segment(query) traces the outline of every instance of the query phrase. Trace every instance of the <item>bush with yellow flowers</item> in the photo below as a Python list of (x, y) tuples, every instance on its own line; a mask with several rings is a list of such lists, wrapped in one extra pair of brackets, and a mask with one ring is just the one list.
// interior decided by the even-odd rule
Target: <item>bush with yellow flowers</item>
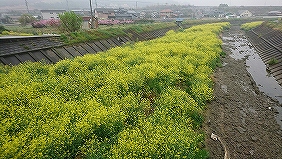
[(93, 55), (87, 55), (69, 60), (64, 60), (54, 64), (47, 64), (43, 62), (33, 63), (29, 62), (12, 67), (0, 65), (0, 158), (207, 158), (208, 154), (203, 145), (204, 135), (200, 130), (203, 120), (202, 113), (207, 102), (213, 98), (212, 82), (210, 78), (214, 68), (218, 65), (221, 52), (221, 42), (218, 38), (218, 34), (224, 27), (228, 27), (230, 23), (218, 23), (195, 26), (180, 32), (170, 31), (163, 37), (156, 39), (122, 46), (111, 49), (106, 52)]
[(254, 21), (256, 22), (251, 22), (242, 24), (240, 28), (243, 30), (248, 31), (254, 28), (256, 28), (256, 27), (261, 25), (264, 21)]

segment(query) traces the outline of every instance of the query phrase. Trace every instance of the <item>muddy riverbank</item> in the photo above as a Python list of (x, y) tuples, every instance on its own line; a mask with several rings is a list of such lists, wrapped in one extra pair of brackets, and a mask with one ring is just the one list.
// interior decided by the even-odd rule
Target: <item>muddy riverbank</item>
[[(235, 41), (239, 37), (247, 41), (239, 26), (232, 26), (230, 30), (223, 33), (222, 37), (224, 42), (223, 49), (227, 54), (225, 58), (222, 58), (223, 66), (217, 69), (213, 77), (215, 82), (214, 89), (214, 100), (209, 103), (206, 111), (204, 128), (207, 135), (206, 138), (206, 146), (210, 154), (210, 158), (214, 159), (218, 159), (226, 157), (234, 159), (241, 158), (257, 158), (261, 159), (268, 158), (282, 158), (282, 130), (279, 124), (281, 113), (279, 115), (279, 110), (282, 107), (278, 100), (267, 96), (266, 93), (261, 92), (259, 83), (253, 79), (252, 74), (246, 69), (251, 66), (247, 64), (250, 56), (241, 51), (242, 57), (238, 58), (234, 54), (234, 50), (240, 50), (235, 46), (230, 45), (230, 43)], [(246, 51), (252, 51), (250, 44), (245, 44), (251, 49)], [(210, 135), (215, 134), (212, 139)]]

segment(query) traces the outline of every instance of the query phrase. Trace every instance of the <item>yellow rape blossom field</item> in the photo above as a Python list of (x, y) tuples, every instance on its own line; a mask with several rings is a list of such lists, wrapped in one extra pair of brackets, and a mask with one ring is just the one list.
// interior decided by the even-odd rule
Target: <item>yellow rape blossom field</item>
[(257, 21), (253, 22), (247, 23), (241, 25), (241, 29), (247, 31), (251, 30), (251, 29), (255, 28), (263, 23), (265, 21)]
[(203, 120), (202, 114), (206, 105), (206, 102), (213, 99), (213, 83), (211, 79), (211, 75), (220, 62), (219, 58), (222, 52), (221, 46), (222, 42), (217, 36), (223, 29), (229, 27), (229, 23), (216, 23), (196, 26), (178, 32), (170, 31), (163, 37), (156, 39), (117, 47), (95, 55), (91, 54), (71, 59), (61, 61), (55, 64), (37, 63), (28, 62), (17, 66), (0, 66), (0, 158), (207, 158), (208, 154), (204, 146), (204, 134), (200, 131)]

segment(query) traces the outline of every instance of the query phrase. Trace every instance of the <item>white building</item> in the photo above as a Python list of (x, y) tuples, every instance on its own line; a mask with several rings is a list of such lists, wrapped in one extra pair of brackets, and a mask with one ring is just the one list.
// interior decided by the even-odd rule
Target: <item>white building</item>
[(41, 10), (41, 14), (43, 19), (59, 19), (59, 14), (61, 14), (67, 11), (65, 10)]
[(241, 10), (243, 11), (239, 11), (239, 16), (242, 17), (252, 17), (253, 15), (250, 11), (246, 10)]
[(267, 15), (272, 16), (282, 16), (282, 13), (279, 11), (271, 11), (267, 13), (269, 14)]

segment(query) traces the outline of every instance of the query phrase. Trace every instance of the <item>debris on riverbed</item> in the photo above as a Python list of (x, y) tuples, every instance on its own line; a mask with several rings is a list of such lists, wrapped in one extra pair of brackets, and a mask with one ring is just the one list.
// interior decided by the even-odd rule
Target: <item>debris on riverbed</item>
[[(214, 88), (214, 100), (209, 103), (205, 116), (206, 120), (204, 127), (207, 134), (214, 134), (206, 137), (206, 146), (209, 152), (211, 159), (218, 159), (226, 157), (224, 148), (220, 142), (216, 142), (220, 138), (228, 149), (230, 158), (282, 158), (282, 126), (278, 125), (280, 121), (277, 117), (282, 115), (275, 110), (281, 107), (278, 101), (271, 98), (265, 93), (261, 92), (260, 83), (254, 80), (252, 74), (249, 72), (247, 67), (249, 64), (247, 60), (254, 56), (245, 56), (250, 53), (253, 54), (250, 49), (247, 49), (248, 53), (240, 51), (243, 47), (250, 47), (250, 44), (239, 26), (233, 25), (230, 30), (223, 33), (223, 50), (228, 55), (224, 58), (222, 58), (222, 62), (229, 64), (218, 68), (214, 74), (215, 81)], [(242, 58), (235, 59), (232, 54), (236, 47), (228, 44), (236, 42), (239, 44), (242, 41), (247, 43), (240, 45), (239, 52), (237, 47), (237, 53), (242, 54)], [(262, 86), (264, 88), (270, 86)]]

